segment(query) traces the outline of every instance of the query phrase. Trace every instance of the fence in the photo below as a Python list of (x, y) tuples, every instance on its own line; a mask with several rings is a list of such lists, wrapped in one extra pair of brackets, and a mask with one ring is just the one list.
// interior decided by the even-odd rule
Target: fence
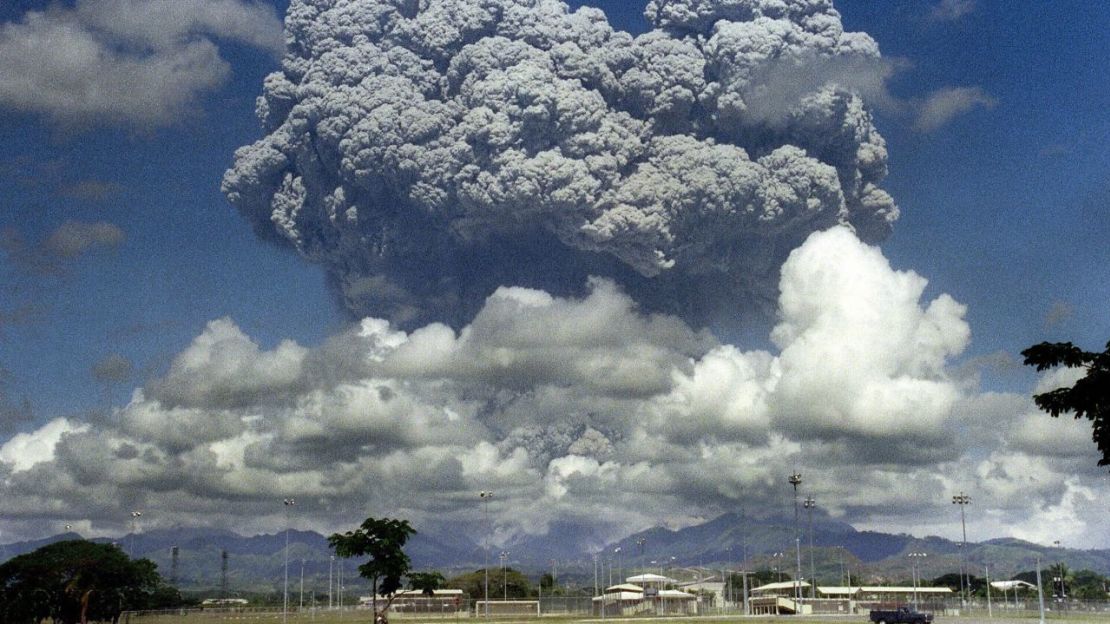
[[(372, 621), (372, 614), (367, 607), (326, 608), (322, 607), (290, 608), (286, 614), (278, 607), (226, 607), (125, 612), (120, 619), (121, 624), (360, 624)], [(546, 596), (539, 600), (515, 601), (490, 601), (489, 620), (518, 620), (548, 616), (598, 619), (602, 615), (593, 612), (594, 606), (591, 596)], [(999, 597), (988, 605), (986, 598), (976, 598), (964, 604), (957, 598), (919, 600), (918, 609), (942, 616), (953, 617), (985, 618), (989, 615), (1004, 619), (1035, 618), (1040, 613), (1038, 600), (1004, 600)], [(483, 601), (463, 599), (453, 608), (430, 604), (423, 608), (412, 604), (400, 610), (391, 609), (388, 615), (391, 622), (448, 621), (462, 622), (487, 619)], [(1110, 602), (1070, 600), (1065, 602), (1046, 601), (1045, 606), (1048, 617), (1054, 620), (1070, 618), (1079, 619), (1104, 618), (1110, 624)], [(803, 600), (802, 604), (811, 603), (811, 608), (802, 611), (816, 616), (843, 615), (865, 616), (871, 608), (891, 608), (893, 603), (817, 600)], [(696, 614), (681, 615), (686, 618), (733, 616), (746, 616), (742, 602), (700, 603)], [(671, 618), (680, 614), (668, 613)], [(911, 601), (900, 604), (913, 605)]]

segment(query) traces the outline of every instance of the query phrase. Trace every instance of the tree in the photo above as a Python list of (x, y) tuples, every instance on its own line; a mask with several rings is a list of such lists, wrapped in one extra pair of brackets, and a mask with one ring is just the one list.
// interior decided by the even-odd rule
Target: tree
[[(748, 590), (778, 581), (778, 574), (772, 570), (765, 569), (753, 571), (747, 574)], [(743, 594), (744, 588), (744, 575), (739, 573), (734, 573), (729, 575), (731, 585), (729, 590), (732, 596), (735, 596), (738, 601)]]
[(436, 571), (430, 572), (416, 572), (408, 574), (409, 587), (413, 590), (418, 590), (427, 596), (434, 595), (435, 590), (439, 589), (444, 586), (446, 579), (440, 572)]
[(1021, 351), (1025, 365), (1035, 366), (1037, 371), (1042, 371), (1060, 366), (1086, 369), (1086, 374), (1071, 387), (1063, 387), (1033, 396), (1038, 408), (1056, 417), (1071, 411), (1076, 419), (1085, 418), (1092, 422), (1092, 438), (1102, 455), (1098, 466), (1110, 466), (1110, 341), (1106, 346), (1106, 350), (1102, 352), (1085, 352), (1070, 343), (1050, 343), (1044, 342)]
[[(386, 518), (378, 519), (369, 517), (356, 530), (331, 535), (327, 540), (338, 556), (346, 558), (368, 556), (368, 560), (358, 567), (360, 576), (370, 581), (372, 594), (372, 605), (376, 620), (383, 619), (393, 600), (395, 594), (402, 586), (401, 579), (409, 573), (411, 561), (402, 549), (409, 537), (416, 533), (407, 520), (398, 520)], [(389, 597), (386, 604), (379, 612), (377, 605), (377, 595)]]
[(1084, 569), (1074, 573), (1070, 579), (1070, 595), (1078, 599), (1093, 600), (1105, 600), (1107, 596), (1107, 578), (1096, 572), (1091, 570)]
[(165, 591), (154, 563), (146, 559), (132, 560), (116, 546), (80, 540), (70, 540), (47, 545), (31, 553), (18, 556), (0, 565), (0, 621), (10, 624), (36, 624), (44, 618), (65, 624), (75, 624), (82, 621), (117, 621), (122, 610), (147, 608), (153, 596)]
[[(507, 595), (508, 599), (523, 599), (532, 595), (533, 589), (527, 577), (522, 573), (511, 568), (499, 568), (489, 569), (489, 595), (491, 600)], [(480, 598), (484, 596), (485, 588), (485, 569), (480, 569), (473, 572), (462, 574), (448, 580), (445, 585), (450, 588), (461, 589), (467, 596)], [(544, 589), (542, 595), (551, 595), (551, 589)]]

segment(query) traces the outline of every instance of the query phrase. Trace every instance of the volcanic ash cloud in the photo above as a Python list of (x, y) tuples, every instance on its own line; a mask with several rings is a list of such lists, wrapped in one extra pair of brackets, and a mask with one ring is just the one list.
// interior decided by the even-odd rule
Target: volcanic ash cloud
[(322, 264), (352, 314), (383, 316), (408, 327), (432, 319), (459, 324), (499, 285), (521, 285), (561, 293), (581, 288), (589, 274), (614, 278), (646, 306), (699, 319), (753, 298), (772, 301), (782, 260), (811, 232), (838, 224), (851, 226), (865, 242), (883, 239), (899, 213), (890, 196), (878, 186), (886, 173), (886, 149), (861, 98), (882, 81), (879, 48), (867, 34), (845, 32), (831, 3), (823, 0), (652, 0), (644, 11), (654, 29), (637, 37), (612, 29), (602, 11), (549, 0), (292, 0), (286, 20), (287, 51), (281, 71), (269, 75), (257, 108), (267, 136), (239, 150), (222, 186), (228, 198), (262, 235)]

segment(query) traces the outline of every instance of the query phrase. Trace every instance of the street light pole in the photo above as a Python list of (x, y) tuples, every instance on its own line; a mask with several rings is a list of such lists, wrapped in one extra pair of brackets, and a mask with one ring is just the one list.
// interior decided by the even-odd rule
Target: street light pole
[(968, 598), (967, 593), (966, 564), (966, 556), (965, 552), (967, 543), (965, 512), (965, 506), (971, 503), (971, 497), (962, 492), (952, 497), (952, 503), (958, 505), (960, 509), (963, 540), (960, 547), (961, 583), (961, 594), (963, 602), (966, 605)]
[(484, 575), (484, 592), (485, 614), (488, 619), (489, 615), (489, 577), (488, 570), (489, 548), (489, 535), (492, 531), (489, 522), (488, 504), (494, 493), (491, 491), (481, 491), (479, 495), (480, 499), (483, 504), (484, 513), (487, 525), (487, 529), (484, 552), (485, 556)]
[(808, 515), (809, 545), (809, 555), (811, 571), (811, 599), (816, 599), (816, 584), (814, 554), (814, 543), (813, 520), (812, 516), (813, 509), (816, 505), (815, 499), (811, 497), (807, 497), (802, 503), (807, 510)]
[(283, 503), (285, 511), (286, 523), (284, 557), (284, 579), (283, 602), (283, 624), (287, 622), (288, 600), (288, 558), (289, 544), (290, 522), (290, 513), (291, 509), (295, 504), (295, 500), (291, 498), (283, 499)]

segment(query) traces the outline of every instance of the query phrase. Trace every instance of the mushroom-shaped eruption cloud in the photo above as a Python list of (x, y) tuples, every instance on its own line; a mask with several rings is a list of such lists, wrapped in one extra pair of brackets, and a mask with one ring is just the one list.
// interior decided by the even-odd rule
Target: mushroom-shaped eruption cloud
[(886, 148), (862, 99), (883, 71), (878, 46), (867, 34), (846, 32), (830, 0), (651, 0), (644, 11), (653, 28), (639, 37), (611, 28), (603, 11), (588, 7), (573, 11), (557, 0), (292, 0), (286, 19), (287, 52), (280, 70), (267, 77), (257, 108), (266, 136), (239, 151), (223, 182), (224, 193), (260, 234), (322, 264), (351, 314), (371, 314), (407, 326), (437, 319), (460, 325), (498, 285), (520, 285), (573, 295), (593, 274), (616, 280), (646, 307), (703, 322), (743, 301), (773, 301), (781, 262), (809, 233), (838, 224), (851, 226), (864, 241), (882, 240), (899, 214), (890, 196), (878, 186), (886, 174)]

